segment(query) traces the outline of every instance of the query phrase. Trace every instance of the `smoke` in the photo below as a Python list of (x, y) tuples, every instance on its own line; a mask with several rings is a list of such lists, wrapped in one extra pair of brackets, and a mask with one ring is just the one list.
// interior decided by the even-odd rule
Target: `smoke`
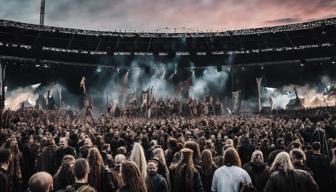
[[(42, 85), (41, 83), (30, 85), (29, 85), (30, 86), (21, 87), (10, 90), (6, 92), (5, 107), (6, 109), (15, 110), (19, 109), (23, 103), (25, 107), (33, 107), (36, 105), (36, 101), (41, 94), (47, 101), (47, 97), (49, 85)], [(71, 108), (75, 109), (78, 108), (79, 101), (78, 96), (71, 94), (69, 90), (63, 85), (59, 83), (56, 83), (52, 85), (49, 96), (53, 98), (58, 106), (60, 105), (60, 100), (62, 97), (63, 108)]]
[[(136, 95), (137, 99), (140, 99), (140, 93), (149, 89), (152, 89), (154, 98), (165, 100), (176, 96), (175, 90), (176, 84), (186, 79), (184, 74), (188, 69), (177, 70), (181, 64), (181, 57), (177, 56), (167, 61), (158, 61), (153, 57), (135, 57), (125, 71), (126, 61), (120, 62), (120, 71), (109, 72), (110, 76), (105, 85), (102, 89), (94, 88), (90, 88), (89, 94), (94, 104), (98, 108), (105, 109), (108, 102), (109, 103), (117, 104), (120, 106), (127, 104), (128, 95)], [(188, 94), (195, 99), (200, 99), (209, 95), (221, 95), (225, 86), (225, 84), (228, 78), (228, 72), (218, 72), (216, 67), (206, 67), (199, 78), (193, 72), (193, 82)], [(178, 79), (180, 75), (176, 72), (183, 73), (183, 79)], [(104, 74), (104, 68), (101, 73)]]
[(262, 93), (263, 102), (263, 106), (270, 106), (269, 98), (271, 94), (273, 101), (274, 109), (285, 109), (288, 103), (292, 100), (296, 98), (295, 91), (294, 93), (294, 88), (296, 88), (298, 96), (302, 102), (302, 105), (307, 108), (317, 107), (324, 106), (335, 106), (335, 98), (329, 97), (324, 93), (328, 90), (328, 86), (330, 86), (331, 82), (330, 78), (324, 75), (321, 79), (320, 83), (300, 85), (290, 84), (292, 85), (286, 85), (280, 88), (275, 88), (265, 87)]
[(6, 109), (15, 110), (19, 109), (22, 103), (24, 103), (25, 106), (35, 106), (36, 102), (37, 97), (38, 99), (38, 94), (35, 94), (34, 91), (42, 84), (40, 83), (38, 84), (36, 84), (25, 87), (21, 87), (14, 90), (8, 91), (6, 94), (5, 107)]
[(206, 96), (211, 95), (216, 95), (220, 94), (222, 90), (224, 90), (229, 75), (227, 72), (223, 71), (218, 71), (216, 67), (210, 66), (211, 67), (206, 67), (202, 74), (199, 78), (196, 78), (195, 74), (193, 72), (192, 79), (193, 83), (192, 86), (189, 91), (189, 94), (192, 98), (199, 99)]

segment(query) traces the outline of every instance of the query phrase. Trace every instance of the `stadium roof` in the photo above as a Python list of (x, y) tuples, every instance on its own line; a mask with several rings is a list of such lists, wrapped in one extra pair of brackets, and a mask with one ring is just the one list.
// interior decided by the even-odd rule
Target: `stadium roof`
[(235, 55), (235, 64), (241, 65), (248, 64), (256, 64), (298, 60), (307, 59), (330, 58), (335, 56), (336, 32), (336, 18), (327, 19), (295, 24), (272, 27), (218, 32), (178, 33), (140, 33), (99, 31), (75, 29), (44, 26), (23, 23), (5, 20), (0, 20), (0, 57), (3, 61), (18, 60), (16, 61), (37, 62), (42, 61), (61, 64), (66, 63), (77, 65), (82, 64), (95, 65), (104, 60), (103, 65), (112, 65), (108, 58), (119, 56), (162, 56), (175, 57), (176, 55), (194, 57), (200, 57), (204, 56), (215, 57), (228, 57)]

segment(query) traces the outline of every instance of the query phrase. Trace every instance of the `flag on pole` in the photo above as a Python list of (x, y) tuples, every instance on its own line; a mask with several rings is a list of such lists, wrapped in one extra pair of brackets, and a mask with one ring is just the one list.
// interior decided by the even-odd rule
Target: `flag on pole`
[(85, 82), (86, 80), (85, 76), (83, 76), (80, 82), (80, 88), (83, 88), (83, 93), (86, 94), (86, 87)]
[(240, 109), (240, 92), (241, 92), (239, 89), (238, 91), (232, 92), (233, 104), (233, 108), (232, 112), (235, 113), (239, 113)]
[(176, 95), (178, 95), (183, 91), (189, 89), (192, 84), (192, 79), (190, 76), (190, 78), (186, 80), (179, 83), (176, 87), (175, 92), (176, 90)]
[(270, 93), (269, 97), (270, 105), (270, 111), (273, 111), (274, 105), (274, 103), (272, 95)]
[(258, 110), (260, 113), (262, 108), (261, 99), (261, 88), (260, 90), (262, 78), (256, 78), (257, 85), (258, 99)]

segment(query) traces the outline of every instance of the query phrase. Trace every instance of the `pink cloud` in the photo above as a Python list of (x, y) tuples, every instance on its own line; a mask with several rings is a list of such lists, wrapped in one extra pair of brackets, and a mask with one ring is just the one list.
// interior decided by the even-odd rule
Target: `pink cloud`
[[(87, 0), (58, 0), (56, 1), (48, 1), (46, 12), (46, 24), (48, 25), (87, 29), (108, 30), (121, 29), (142, 31), (143, 30), (153, 30), (166, 27), (175, 28), (180, 28), (184, 27), (196, 30), (225, 30), (262, 27), (285, 24), (329, 17), (336, 16), (336, 1), (332, 0), (225, 0), (101, 0), (97, 1)], [(4, 6), (0, 10), (0, 18), (7, 19), (11, 19), (26, 22), (37, 23), (38, 13), (35, 8), (40, 6), (37, 0), (35, 5), (30, 5), (31, 10), (23, 9), (20, 5), (20, 0), (12, 0), (10, 4), (2, 3), (3, 0), (0, 1)], [(16, 10), (15, 12), (7, 11), (9, 10)]]

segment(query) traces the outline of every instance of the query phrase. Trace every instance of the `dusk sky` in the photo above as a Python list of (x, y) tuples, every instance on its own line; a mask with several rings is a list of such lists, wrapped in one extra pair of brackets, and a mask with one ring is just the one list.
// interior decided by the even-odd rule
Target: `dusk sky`
[[(46, 8), (45, 25), (54, 26), (87, 29), (110, 31), (120, 30), (137, 31), (166, 31), (162, 29), (167, 27), (171, 29), (176, 28), (186, 31), (218, 31), (262, 27), (280, 25), (333, 17), (336, 17), (336, 0), (46, 0)], [(0, 0), (0, 19), (12, 20), (29, 23), (38, 24), (39, 20), (40, 0)]]

